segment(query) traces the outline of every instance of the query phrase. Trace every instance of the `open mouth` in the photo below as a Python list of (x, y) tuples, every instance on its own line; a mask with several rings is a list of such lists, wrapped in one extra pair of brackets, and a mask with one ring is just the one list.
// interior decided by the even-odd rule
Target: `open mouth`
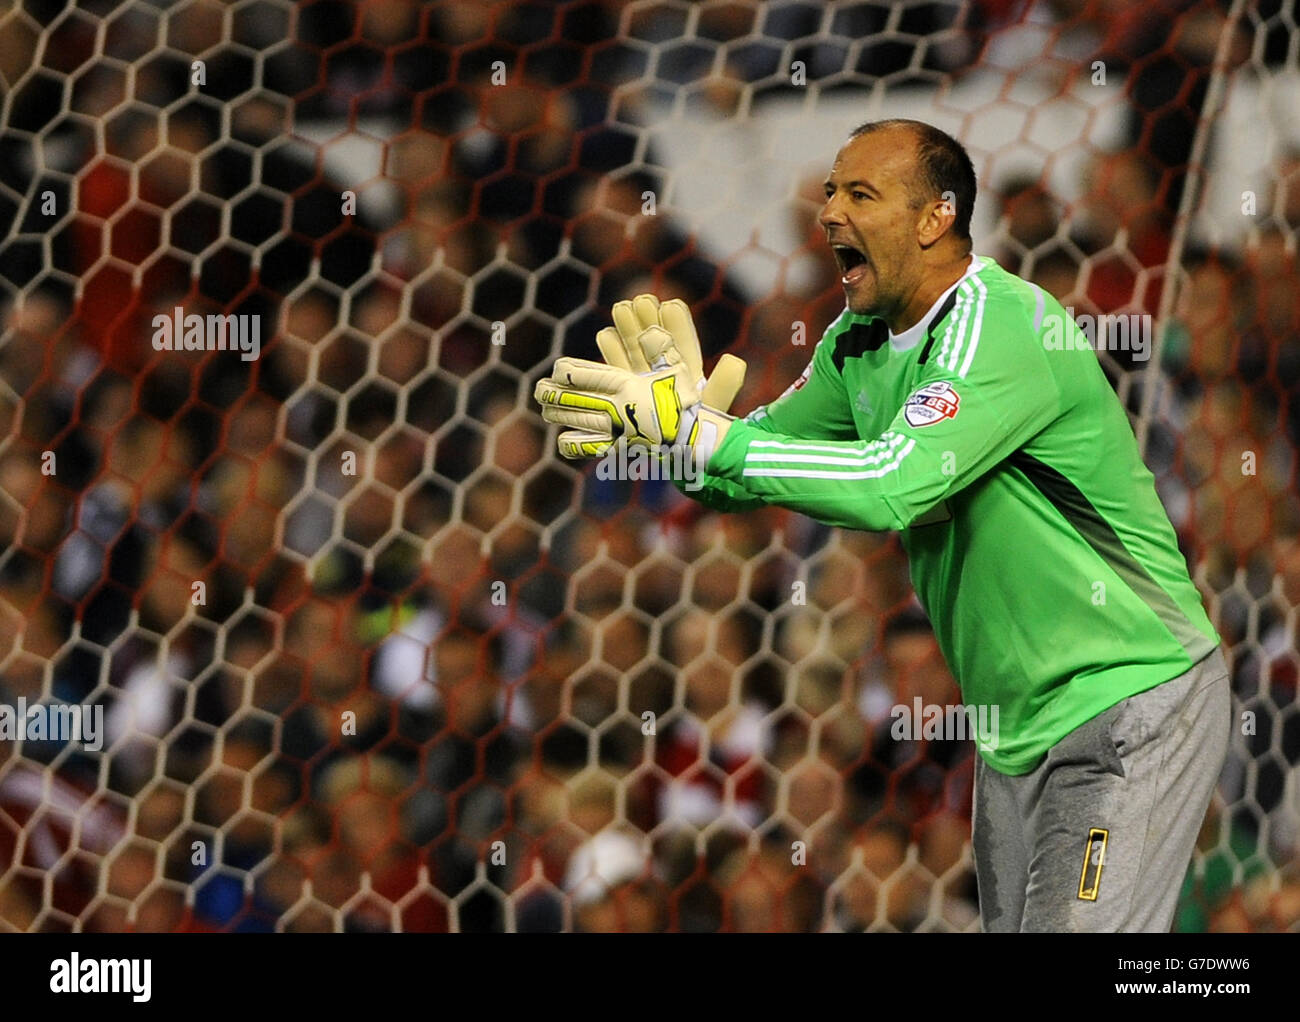
[(841, 272), (841, 280), (843, 284), (850, 285), (855, 284), (865, 276), (869, 268), (868, 260), (862, 252), (851, 246), (840, 244), (833, 244), (832, 249)]

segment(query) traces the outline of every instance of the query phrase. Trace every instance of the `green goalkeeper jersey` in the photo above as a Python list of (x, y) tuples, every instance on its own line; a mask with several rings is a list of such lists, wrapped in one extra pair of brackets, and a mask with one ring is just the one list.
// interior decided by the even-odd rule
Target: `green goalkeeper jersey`
[(1115, 703), (1178, 676), (1218, 645), (1126, 416), (1085, 337), (1054, 298), (985, 257), (973, 256), (969, 268), (914, 327), (895, 337), (881, 319), (845, 312), (825, 331), (804, 374), (783, 396), (732, 425), (691, 494), (710, 507), (736, 511), (768, 503), (796, 510), (827, 524), (865, 530), (900, 530), (914, 585), (969, 707), (998, 708), (997, 740), (979, 746), (988, 765), (1008, 775), (1030, 772), (1061, 737)]

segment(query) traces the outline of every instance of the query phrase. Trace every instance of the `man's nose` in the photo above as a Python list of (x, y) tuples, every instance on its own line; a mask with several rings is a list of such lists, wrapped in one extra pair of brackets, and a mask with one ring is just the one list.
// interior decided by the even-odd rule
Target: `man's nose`
[(820, 225), (825, 228), (837, 225), (841, 225), (845, 222), (840, 211), (840, 207), (834, 196), (827, 199), (818, 217)]

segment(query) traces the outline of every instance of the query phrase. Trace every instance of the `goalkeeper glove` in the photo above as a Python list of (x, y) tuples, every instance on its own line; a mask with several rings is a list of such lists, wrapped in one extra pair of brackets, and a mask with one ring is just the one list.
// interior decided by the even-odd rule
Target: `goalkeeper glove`
[(638, 340), (647, 369), (644, 373), (577, 358), (562, 358), (556, 361), (551, 377), (538, 382), (534, 393), (546, 421), (572, 427), (593, 435), (598, 442), (608, 444), (619, 438), (651, 448), (674, 444), (694, 422), (693, 409), (699, 405), (699, 391), (670, 335), (657, 326), (644, 331)]
[[(744, 361), (725, 353), (715, 367), (713, 374), (705, 381), (700, 342), (686, 303), (677, 298), (661, 304), (654, 295), (642, 294), (632, 300), (616, 303), (612, 310), (614, 326), (603, 329), (597, 334), (597, 344), (609, 366), (642, 375), (655, 373), (671, 362), (677, 366), (700, 395), (699, 407), (684, 406), (678, 430), (671, 440), (664, 435), (665, 442), (695, 445), (697, 456), (707, 458), (720, 441), (732, 418), (725, 414), (742, 386), (746, 368)], [(563, 431), (557, 440), (561, 456), (572, 459), (604, 455), (616, 432), (602, 428), (598, 430), (574, 429)], [(653, 327), (669, 334), (676, 356), (670, 355), (658, 334), (647, 334)]]
[(692, 378), (697, 380), (702, 402), (706, 407), (726, 413), (742, 386), (746, 369), (744, 361), (731, 354), (721, 355), (712, 375), (705, 381), (701, 345), (687, 304), (679, 298), (661, 303), (653, 294), (642, 294), (631, 300), (617, 303), (612, 308), (614, 327), (601, 330), (597, 335), (597, 343), (607, 363), (640, 372), (646, 372), (649, 366), (634, 361), (641, 352), (637, 339), (642, 332), (652, 326), (659, 326), (670, 334)]

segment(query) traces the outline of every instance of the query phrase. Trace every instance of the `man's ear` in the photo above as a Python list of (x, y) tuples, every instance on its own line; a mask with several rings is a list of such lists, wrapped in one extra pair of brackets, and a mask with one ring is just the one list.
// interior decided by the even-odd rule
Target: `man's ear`
[(955, 194), (951, 191), (945, 191), (940, 198), (927, 203), (922, 207), (921, 218), (918, 224), (918, 239), (921, 247), (927, 249), (944, 237), (952, 227), (956, 219)]

